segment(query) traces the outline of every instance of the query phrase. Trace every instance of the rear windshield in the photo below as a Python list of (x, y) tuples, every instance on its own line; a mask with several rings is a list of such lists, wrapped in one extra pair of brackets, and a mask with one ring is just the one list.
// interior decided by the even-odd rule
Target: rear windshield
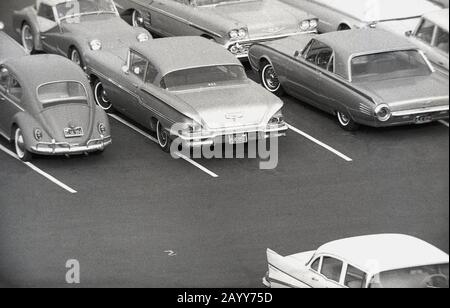
[(212, 66), (188, 69), (172, 72), (166, 75), (161, 82), (161, 87), (171, 90), (179, 90), (196, 88), (220, 86), (221, 85), (237, 83), (241, 83), (247, 80), (244, 69), (238, 65), (222, 65), (220, 66)]
[(421, 53), (416, 50), (409, 50), (405, 51), (396, 51), (373, 54), (359, 56), (352, 58), (351, 65), (352, 81), (359, 82), (383, 80), (430, 75), (432, 72)]
[(75, 103), (80, 104), (87, 104), (87, 95), (86, 91), (84, 87), (81, 83), (73, 81), (69, 81), (67, 82), (61, 82), (46, 84), (39, 87), (37, 92), (38, 96), (38, 99), (42, 104), (44, 108), (52, 107), (52, 106), (64, 104), (71, 104)]

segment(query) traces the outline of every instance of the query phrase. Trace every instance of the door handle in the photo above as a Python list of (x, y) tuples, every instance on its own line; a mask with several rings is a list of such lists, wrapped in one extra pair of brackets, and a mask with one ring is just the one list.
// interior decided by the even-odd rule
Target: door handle
[(317, 282), (319, 282), (319, 279), (314, 277), (310, 280)]
[(42, 41), (43, 40), (47, 39), (47, 36), (41, 36)]

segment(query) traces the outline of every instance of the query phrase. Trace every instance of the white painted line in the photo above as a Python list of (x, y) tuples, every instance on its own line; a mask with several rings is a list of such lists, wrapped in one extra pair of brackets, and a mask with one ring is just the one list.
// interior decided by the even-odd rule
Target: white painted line
[(322, 147), (340, 157), (346, 161), (348, 162), (352, 162), (354, 160), (340, 152), (324, 143), (318, 140), (306, 133), (288, 124), (289, 129), (301, 135), (306, 138)]
[(191, 159), (180, 153), (176, 153), (174, 154), (186, 161), (198, 168), (204, 172), (215, 178), (218, 178), (219, 176), (208, 169), (199, 164)]
[[(109, 114), (109, 116), (121, 123), (132, 129), (147, 138), (156, 143), (158, 143), (157, 139), (153, 137), (144, 131), (118, 116), (113, 114)], [(191, 159), (180, 153), (175, 153), (175, 155), (188, 162), (202, 171), (215, 178), (218, 178), (219, 176), (213, 172), (201, 165)]]
[[(78, 192), (77, 191), (68, 186), (42, 170), (31, 163), (29, 162), (23, 162), (23, 163), (31, 169), (47, 179), (55, 184), (60, 187), (72, 194), (76, 194)], [(16, 154), (11, 151), (5, 147), (1, 145), (0, 146), (0, 150), (1, 150), (12, 157), (22, 162)]]
[(443, 120), (440, 120), (439, 123), (440, 123), (447, 127), (448, 129), (449, 127), (449, 123)]

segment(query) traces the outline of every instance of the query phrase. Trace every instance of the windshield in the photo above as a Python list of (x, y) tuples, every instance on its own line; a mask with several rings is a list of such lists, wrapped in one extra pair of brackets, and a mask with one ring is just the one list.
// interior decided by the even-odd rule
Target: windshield
[(163, 79), (161, 83), (162, 87), (171, 90), (180, 90), (205, 87), (211, 87), (229, 84), (241, 83), (247, 80), (244, 69), (238, 65), (224, 65), (222, 66), (212, 66), (188, 69), (177, 71), (167, 74)]
[(81, 83), (69, 81), (70, 82), (61, 82), (46, 84), (39, 87), (37, 93), (38, 99), (42, 104), (44, 108), (48, 108), (57, 105), (72, 103), (83, 104), (87, 104), (87, 95), (86, 91), (84, 87)]
[(58, 4), (56, 7), (59, 19), (64, 19), (94, 14), (116, 14), (116, 9), (114, 4), (112, 0), (72, 0), (64, 3)]
[(402, 269), (385, 272), (378, 275), (373, 279), (370, 285), (371, 288), (449, 288), (449, 264), (443, 264), (441, 265), (433, 265)]
[(365, 55), (354, 57), (351, 61), (351, 68), (352, 80), (356, 82), (375, 81), (420, 76), (426, 76), (431, 74), (432, 72), (421, 53), (416, 50), (409, 50), (405, 51), (396, 51), (373, 54)]

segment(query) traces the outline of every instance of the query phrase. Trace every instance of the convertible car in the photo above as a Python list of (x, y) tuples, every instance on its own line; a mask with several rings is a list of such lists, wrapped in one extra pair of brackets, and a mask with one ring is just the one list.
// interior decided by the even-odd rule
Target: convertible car
[(317, 18), (305, 13), (302, 9), (291, 7), (277, 0), (161, 0), (153, 1), (131, 0), (115, 0), (122, 16), (130, 21), (132, 25), (144, 27), (156, 35), (164, 37), (177, 36), (201, 36), (212, 40), (222, 45), (239, 58), (246, 58), (249, 46), (253, 43), (281, 38), (297, 34), (316, 32)]
[(336, 116), (341, 127), (350, 131), (358, 129), (359, 124), (376, 127), (410, 124), (421, 124), (449, 118), (449, 80), (444, 74), (437, 72), (420, 50), (405, 37), (401, 37), (383, 30), (369, 29), (358, 29), (311, 36), (299, 36), (268, 43), (255, 45), (250, 49), (249, 58), (251, 65), (261, 78), (262, 85), (270, 92), (281, 95), (285, 92), (299, 99)]
[(61, 55), (67, 57), (84, 68), (85, 62), (85, 55), (88, 50), (97, 50), (103, 48), (107, 48), (111, 45), (121, 45), (128, 46), (132, 43), (148, 41), (151, 37), (147, 30), (131, 27), (121, 19), (112, 0), (36, 0), (36, 5), (27, 7), (19, 11), (15, 11), (13, 15), (13, 27), (20, 36), (21, 42), (28, 52), (39, 51)]
[(414, 29), (421, 16), (425, 13), (439, 9), (439, 6), (427, 0), (328, 0), (281, 0), (284, 2), (295, 7), (301, 8), (307, 12), (319, 17), (319, 22), (318, 29), (321, 33), (339, 30), (343, 30), (365, 28), (378, 28), (387, 30), (402, 35), (406, 32)]
[(271, 250), (267, 250), (267, 255), (269, 271), (263, 281), (267, 287), (278, 288), (412, 288), (449, 288), (449, 256), (441, 250), (419, 239), (410, 236), (395, 234), (381, 234), (349, 238), (328, 243), (316, 250), (283, 257)]
[(31, 56), (17, 43), (4, 33), (0, 31), (0, 134), (8, 140), (14, 142), (16, 153), (21, 160), (26, 161), (31, 160), (33, 154), (55, 155), (60, 154), (68, 155), (95, 152), (102, 152), (111, 142), (110, 129), (107, 115), (101, 108), (96, 107), (90, 89), (89, 83), (83, 71), (76, 65), (69, 60), (55, 55), (35, 55)]
[(445, 9), (425, 14), (422, 18), (415, 30), (406, 33), (410, 38), (413, 43), (414, 43), (425, 52), (427, 56), (436, 68), (448, 75), (449, 73), (449, 9)]
[(281, 112), (283, 104), (280, 99), (264, 90), (258, 85), (247, 78), (242, 63), (219, 45), (201, 37), (178, 37), (157, 39), (143, 44), (137, 44), (129, 49), (120, 49), (94, 52), (88, 57), (93, 60), (88, 63), (88, 73), (94, 85), (94, 93), (97, 104), (107, 110), (113, 108), (146, 128), (156, 132), (160, 147), (169, 153), (173, 139), (181, 140), (181, 144), (191, 147), (211, 146), (216, 143), (226, 142), (231, 144), (246, 143), (251, 139), (283, 136), (287, 128)]

